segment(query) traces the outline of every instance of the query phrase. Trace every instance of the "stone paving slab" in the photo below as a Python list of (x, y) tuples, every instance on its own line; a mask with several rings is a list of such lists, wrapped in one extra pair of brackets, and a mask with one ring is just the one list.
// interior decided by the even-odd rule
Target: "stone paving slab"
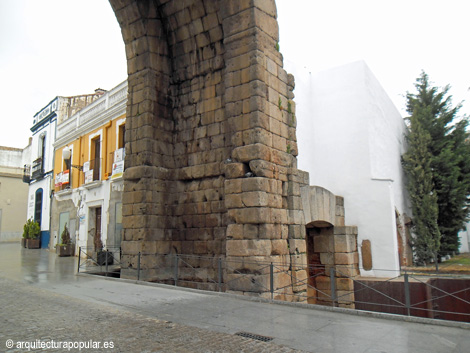
[[(468, 353), (470, 345), (470, 324), (413, 319), (394, 315), (351, 311), (289, 303), (270, 303), (224, 293), (197, 291), (172, 286), (87, 275), (76, 275), (77, 259), (58, 257), (50, 251), (21, 249), (18, 244), (0, 244), (0, 353), (5, 351), (6, 339), (20, 340), (49, 339), (75, 341), (98, 341), (113, 340), (114, 348), (100, 351), (125, 352), (288, 352), (294, 349), (310, 352), (333, 353)], [(240, 330), (275, 338), (268, 344), (234, 336)], [(67, 352), (66, 348), (46, 351)]]
[[(90, 341), (99, 342), (102, 346), (106, 343), (114, 348), (86, 349), (82, 352), (223, 352), (301, 352), (302, 351), (243, 337), (196, 328), (148, 317), (116, 308), (89, 302), (55, 293), (30, 285), (0, 277), (0, 352), (27, 352), (26, 348), (17, 348), (18, 342), (28, 341), (34, 343), (38, 340), (45, 342), (53, 340), (57, 342), (82, 342), (89, 345)], [(35, 350), (31, 351), (63, 352), (68, 350), (63, 348)], [(7, 340), (13, 340), (14, 345), (12, 349), (6, 349)], [(70, 352), (79, 352), (78, 348), (72, 348)]]

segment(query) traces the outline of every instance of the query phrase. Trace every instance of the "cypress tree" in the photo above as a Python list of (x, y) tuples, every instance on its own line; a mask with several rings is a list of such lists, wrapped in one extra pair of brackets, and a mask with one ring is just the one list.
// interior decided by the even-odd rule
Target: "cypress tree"
[(430, 107), (425, 107), (417, 106), (409, 120), (409, 127), (410, 131), (407, 136), (408, 148), (407, 152), (403, 156), (403, 164), (405, 172), (407, 176), (407, 187), (410, 197), (412, 207), (413, 219), (413, 229), (415, 236), (412, 242), (415, 258), (418, 263), (425, 263), (430, 259), (436, 257), (440, 247), (440, 239), (441, 237), (438, 225), (438, 211), (437, 196), (434, 190), (432, 163), (432, 154), (430, 153), (431, 137), (430, 133), (425, 129), (422, 122), (426, 115), (430, 114)]
[[(425, 225), (432, 228), (428, 232), (434, 229), (434, 223), (429, 223), (430, 219), (434, 219), (436, 211), (439, 236), (434, 232), (433, 243), (428, 245), (430, 251), (435, 251), (434, 256), (440, 256), (458, 251), (459, 246), (458, 233), (464, 227), (469, 211), (468, 195), (470, 194), (470, 149), (468, 141), (469, 135), (466, 130), (468, 123), (466, 116), (456, 123), (457, 115), (461, 105), (452, 107), (452, 96), (448, 95), (450, 85), (441, 90), (436, 87), (432, 87), (426, 73), (422, 72), (415, 85), (417, 94), (407, 94), (407, 111), (411, 115), (409, 119), (409, 134), (407, 138), (409, 145), (409, 151), (403, 155), (404, 169), (408, 179), (408, 189), (412, 201), (413, 219), (415, 226), (416, 244), (421, 244), (421, 240), (425, 239), (425, 243), (430, 241), (429, 236), (422, 236), (418, 224), (422, 224), (423, 220)], [(435, 200), (436, 204), (431, 207), (417, 203), (425, 201), (417, 197), (415, 168), (422, 167), (423, 172), (430, 180), (431, 189), (428, 190)], [(427, 153), (417, 154), (415, 145), (420, 141), (420, 146), (427, 149)], [(425, 261), (420, 254), (425, 254), (415, 245), (416, 255), (419, 261)], [(414, 135), (423, 135), (418, 138)]]
[(446, 136), (444, 148), (435, 156), (434, 167), (438, 172), (435, 176), (436, 191), (438, 196), (439, 215), (438, 220), (439, 225), (442, 235), (442, 242), (440, 255), (451, 254), (458, 251), (460, 244), (458, 236), (458, 232), (463, 229), (468, 218), (469, 209), (468, 196), (470, 193), (470, 151), (468, 140), (469, 135), (466, 131), (468, 123), (466, 119), (464, 119), (455, 124), (450, 133)]

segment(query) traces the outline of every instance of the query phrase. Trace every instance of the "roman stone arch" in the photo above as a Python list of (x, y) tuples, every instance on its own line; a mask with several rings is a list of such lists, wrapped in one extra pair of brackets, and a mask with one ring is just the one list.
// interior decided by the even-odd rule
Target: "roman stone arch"
[[(174, 253), (200, 255), (210, 260), (195, 260), (191, 266), (216, 276), (213, 259), (220, 258), (240, 265), (246, 259), (301, 265), (305, 262), (305, 231), (300, 193), (300, 187), (308, 184), (308, 174), (297, 169), (297, 155), (295, 105), (293, 101), (294, 78), (283, 70), (282, 56), (278, 50), (278, 29), (275, 0), (232, 1), (228, 0), (109, 0), (122, 30), (128, 65), (128, 99), (126, 129), (126, 148), (123, 203), (122, 277), (137, 278), (138, 254), (141, 253), (141, 279), (161, 279), (162, 255)], [(266, 288), (235, 280), (237, 267), (224, 268), (224, 281), (231, 279), (228, 290), (266, 295)], [(290, 274), (274, 273), (276, 287), (285, 288), (292, 277), (301, 276), (305, 271), (301, 269)], [(281, 297), (306, 288), (289, 288)]]
[[(358, 265), (359, 260), (357, 248), (357, 227), (345, 226), (344, 200), (341, 196), (336, 196), (328, 190), (317, 186), (305, 186), (300, 189), (306, 226), (307, 274), (308, 278), (307, 299), (308, 303), (328, 305), (332, 305), (332, 288), (336, 290), (335, 296), (339, 298), (338, 302), (340, 306), (353, 307), (351, 303), (354, 299), (354, 287), (353, 278), (359, 274)], [(336, 286), (332, 287), (331, 280), (332, 268)]]

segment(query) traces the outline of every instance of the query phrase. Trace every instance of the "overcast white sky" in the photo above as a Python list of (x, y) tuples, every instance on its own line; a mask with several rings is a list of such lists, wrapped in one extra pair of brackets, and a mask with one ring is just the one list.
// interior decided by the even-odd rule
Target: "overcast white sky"
[[(437, 86), (451, 85), (455, 103), (469, 99), (470, 75), (470, 49), (467, 0), (276, 0), (280, 30), (280, 48), (286, 62), (308, 68), (312, 73), (357, 60), (365, 60), (399, 110), (404, 116), (405, 92), (413, 90), (415, 80), (423, 68)], [(126, 67), (124, 47), (118, 23), (107, 0), (0, 0), (0, 102), (2, 109), (0, 135), (0, 146), (26, 147), (34, 114), (56, 97), (91, 93), (97, 88), (111, 89), (126, 78)], [(470, 113), (470, 106), (465, 101), (462, 113)]]
[(124, 46), (119, 26), (108, 0), (0, 0), (0, 81), (0, 100), (2, 109), (0, 135), (0, 145), (12, 147), (23, 147), (27, 146), (34, 115), (57, 96), (68, 96), (93, 93), (96, 88), (111, 89), (126, 79), (127, 72)]

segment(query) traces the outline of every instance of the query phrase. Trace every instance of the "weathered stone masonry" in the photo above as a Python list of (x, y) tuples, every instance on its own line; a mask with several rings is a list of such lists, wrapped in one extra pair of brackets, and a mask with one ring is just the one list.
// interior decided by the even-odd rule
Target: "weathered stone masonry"
[[(141, 279), (165, 280), (160, 267), (165, 260), (155, 254), (195, 254), (215, 259), (221, 257), (238, 264), (224, 272), (224, 282), (238, 277), (235, 270), (251, 271), (243, 261), (272, 261), (284, 264), (301, 263), (306, 260), (305, 228), (299, 187), (308, 185), (308, 174), (297, 170), (296, 158), (297, 154), (295, 107), (293, 100), (294, 79), (283, 70), (282, 55), (277, 51), (278, 29), (274, 0), (188, 0), (182, 1), (160, 0), (110, 0), (122, 30), (128, 63), (128, 99), (126, 133), (125, 185), (123, 199), (123, 219), (124, 235), (122, 247), (124, 263), (121, 277), (136, 278), (137, 254), (142, 252)], [(233, 281), (232, 291), (262, 293), (266, 291), (252, 281)], [(200, 269), (207, 276), (215, 278), (217, 269), (214, 261), (193, 260), (192, 266)], [(276, 271), (274, 280), (277, 287), (288, 285), (292, 279), (289, 275)], [(286, 288), (280, 299), (287, 299), (293, 291), (304, 291), (305, 287)], [(306, 275), (304, 271), (293, 271), (293, 277)], [(190, 273), (194, 280), (198, 280), (198, 274)]]

